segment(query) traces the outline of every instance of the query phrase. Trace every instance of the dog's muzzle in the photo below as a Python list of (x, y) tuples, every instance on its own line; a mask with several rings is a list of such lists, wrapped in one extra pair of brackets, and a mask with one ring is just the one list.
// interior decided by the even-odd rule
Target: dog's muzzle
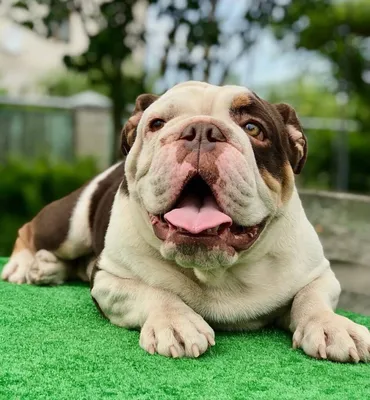
[[(228, 143), (227, 136), (217, 124), (207, 121), (199, 121), (191, 123), (184, 128), (177, 140), (179, 148), (183, 148), (188, 153), (194, 155), (193, 159), (197, 160), (196, 164), (183, 183), (180, 193), (176, 193), (174, 204), (161, 214), (157, 215), (149, 214), (156, 236), (164, 241), (180, 244), (201, 244), (209, 248), (222, 248), (230, 252), (247, 249), (256, 241), (265, 224), (265, 220), (256, 225), (246, 227), (236, 224), (226, 210), (222, 209), (217, 201), (217, 195), (214, 191), (214, 187), (211, 181), (215, 176), (214, 165), (217, 159), (217, 154), (221, 154), (223, 149), (227, 149)], [(208, 163), (200, 162), (206, 156)], [(213, 167), (213, 176), (210, 172)]]

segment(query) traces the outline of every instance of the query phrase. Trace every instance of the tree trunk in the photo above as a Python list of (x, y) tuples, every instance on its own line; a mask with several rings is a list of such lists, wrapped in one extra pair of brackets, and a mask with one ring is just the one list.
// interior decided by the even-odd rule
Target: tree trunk
[(118, 161), (122, 156), (120, 146), (120, 136), (122, 129), (122, 119), (124, 107), (124, 101), (121, 90), (122, 90), (122, 77), (120, 71), (118, 71), (111, 83), (111, 93), (112, 107), (113, 129), (113, 136), (111, 144), (112, 147), (111, 150), (110, 160), (112, 164)]
[(112, 98), (113, 103), (112, 107), (113, 127), (113, 135), (112, 142), (111, 155), (110, 159), (112, 165), (114, 163), (122, 157), (120, 146), (120, 136), (122, 129), (122, 105), (120, 101), (114, 98)]

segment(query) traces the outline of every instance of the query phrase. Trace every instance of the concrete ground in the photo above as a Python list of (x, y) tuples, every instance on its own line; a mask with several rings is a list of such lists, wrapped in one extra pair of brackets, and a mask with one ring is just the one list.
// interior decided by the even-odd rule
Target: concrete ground
[(370, 267), (366, 267), (349, 264), (339, 263), (332, 263), (332, 268), (341, 284), (342, 288), (342, 293), (340, 298), (338, 307), (347, 310), (370, 316)]

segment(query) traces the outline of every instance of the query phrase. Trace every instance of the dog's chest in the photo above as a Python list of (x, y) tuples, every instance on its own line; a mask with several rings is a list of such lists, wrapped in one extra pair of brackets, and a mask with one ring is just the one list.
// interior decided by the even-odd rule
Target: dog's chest
[(295, 290), (296, 282), (288, 268), (281, 268), (277, 265), (272, 265), (271, 261), (265, 261), (247, 268), (242, 268), (224, 272), (204, 273), (197, 271), (193, 272), (193, 280), (197, 281), (201, 289), (201, 295), (194, 297), (194, 308), (215, 327), (222, 329), (242, 330), (249, 329), (257, 329), (273, 321), (277, 316), (281, 315), (289, 304)]

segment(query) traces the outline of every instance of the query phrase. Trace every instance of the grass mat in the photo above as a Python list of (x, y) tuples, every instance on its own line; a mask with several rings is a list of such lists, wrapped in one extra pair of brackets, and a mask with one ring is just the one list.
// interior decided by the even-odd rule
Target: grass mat
[[(100, 317), (90, 298), (88, 286), (80, 284), (70, 284), (58, 287), (38, 287), (0, 282), (0, 399), (120, 399), (242, 399), (370, 399), (370, 364), (348, 365), (310, 359), (300, 351), (292, 351), (290, 334), (274, 330), (266, 330), (256, 333), (232, 334), (217, 334), (215, 347), (198, 359), (168, 359), (155, 355), (147, 355), (138, 345), (139, 333), (116, 327)], [(343, 312), (347, 316), (370, 327), (370, 318)], [(0, 259), (0, 267), (6, 260)]]

